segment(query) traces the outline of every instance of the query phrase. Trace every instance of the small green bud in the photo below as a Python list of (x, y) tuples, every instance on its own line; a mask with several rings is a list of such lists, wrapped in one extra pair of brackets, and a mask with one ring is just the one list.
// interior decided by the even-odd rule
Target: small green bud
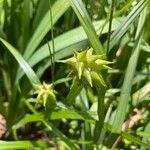
[(49, 108), (54, 106), (56, 103), (56, 98), (55, 94), (58, 93), (53, 89), (53, 85), (51, 84), (46, 84), (44, 81), (43, 84), (39, 86), (37, 86), (37, 91), (36, 89), (35, 94), (39, 94), (37, 96), (37, 100), (36, 103), (42, 104), (45, 108), (48, 104)]

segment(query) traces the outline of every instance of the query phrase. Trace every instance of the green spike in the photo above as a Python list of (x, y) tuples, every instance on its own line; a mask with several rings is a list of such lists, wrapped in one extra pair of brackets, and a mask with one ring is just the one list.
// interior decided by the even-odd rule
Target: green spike
[(80, 61), (84, 61), (86, 58), (86, 50), (81, 52), (80, 52), (77, 57), (78, 60)]
[(97, 83), (102, 84), (104, 86), (106, 86), (105, 82), (102, 76), (99, 74), (93, 71), (92, 70), (91, 75), (92, 79)]
[(90, 49), (86, 51), (86, 57), (88, 57), (92, 56), (93, 50), (94, 49)]
[(86, 69), (84, 69), (83, 74), (83, 75), (90, 85), (92, 88), (93, 84), (92, 86), (92, 80), (90, 71)]
[(76, 68), (78, 72), (79, 79), (81, 79), (82, 74), (84, 66), (85, 65), (81, 62), (77, 64), (76, 67)]
[(107, 61), (100, 59), (98, 59), (94, 62), (98, 65), (103, 65), (112, 64), (112, 62)]

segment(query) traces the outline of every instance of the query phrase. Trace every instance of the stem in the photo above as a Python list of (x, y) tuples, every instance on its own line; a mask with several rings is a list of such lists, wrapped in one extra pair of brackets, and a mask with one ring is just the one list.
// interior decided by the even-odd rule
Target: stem
[(67, 99), (66, 103), (69, 105), (73, 103), (73, 102), (80, 92), (82, 90), (83, 86), (81, 83), (80, 85), (77, 78), (75, 78), (72, 84), (72, 86), (68, 94), (66, 99)]
[(111, 6), (110, 10), (111, 8), (110, 12), (110, 16), (109, 20), (110, 18), (109, 25), (108, 36), (107, 49), (107, 56), (108, 54), (110, 41), (111, 30), (112, 24), (113, 14), (114, 10), (115, 0), (112, 0)]
[(104, 106), (104, 99), (106, 88), (102, 86), (100, 87), (101, 86), (97, 87), (96, 88), (98, 95), (98, 107), (97, 112), (99, 121), (96, 121), (96, 123), (94, 131), (94, 142), (98, 142), (100, 135), (103, 127), (104, 121), (104, 117), (105, 119), (104, 114), (105, 109)]
[(50, 10), (49, 13), (50, 11), (50, 16), (51, 30), (52, 46), (52, 52), (49, 45), (49, 48), (51, 55), (52, 53), (51, 57), (52, 65), (51, 63), (52, 75), (52, 83), (54, 83), (55, 79), (54, 75), (55, 73), (55, 48), (54, 37), (54, 33), (53, 20), (52, 13), (51, 0), (49, 0), (49, 6)]

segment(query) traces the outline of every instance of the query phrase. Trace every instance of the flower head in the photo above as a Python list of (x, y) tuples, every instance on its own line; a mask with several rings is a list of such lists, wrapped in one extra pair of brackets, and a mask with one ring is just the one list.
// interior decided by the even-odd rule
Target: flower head
[(37, 103), (42, 104), (45, 108), (48, 103), (49, 107), (53, 107), (56, 103), (56, 98), (55, 94), (58, 93), (53, 89), (53, 85), (51, 84), (46, 84), (44, 81), (43, 84), (39, 86), (37, 86), (37, 91), (36, 89), (35, 94), (39, 94), (37, 96)]
[(83, 79), (83, 80), (88, 82), (88, 83), (92, 88), (93, 84), (100, 84), (104, 86), (106, 86), (105, 82), (101, 74), (101, 70), (106, 69), (112, 69), (106, 65), (113, 63), (102, 59), (103, 57), (103, 55), (96, 55), (92, 54), (93, 51), (91, 49), (80, 52), (74, 52), (74, 56), (68, 59), (60, 61), (62, 62), (70, 65), (72, 68), (74, 74), (77, 74), (79, 80)]

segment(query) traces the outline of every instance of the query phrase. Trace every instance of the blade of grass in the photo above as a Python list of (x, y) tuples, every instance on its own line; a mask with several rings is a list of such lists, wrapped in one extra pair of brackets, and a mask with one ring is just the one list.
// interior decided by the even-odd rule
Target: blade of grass
[[(138, 2), (138, 3), (129, 14), (125, 20), (122, 24), (111, 36), (110, 41), (109, 48), (112, 52), (112, 49), (117, 43), (120, 39), (126, 32), (129, 28), (130, 26), (141, 12), (145, 7), (147, 5), (148, 1), (149, 0), (142, 0)], [(107, 45), (107, 40), (104, 45), (105, 48)]]
[(122, 137), (128, 140), (141, 146), (147, 149), (149, 149), (150, 148), (150, 144), (149, 143), (147, 144), (141, 141), (142, 140), (138, 138), (127, 133), (122, 133)]
[[(149, 121), (144, 130), (145, 133), (150, 133), (150, 122)], [(149, 143), (149, 139), (150, 137), (146, 137), (145, 135), (142, 139), (142, 142), (143, 142), (147, 144)], [(140, 150), (146, 150), (146, 147), (142, 145), (141, 145)], [(149, 134), (150, 135), (150, 134)], [(150, 144), (149, 144), (150, 145)], [(150, 146), (149, 147), (150, 147)]]
[(15, 48), (6, 41), (0, 38), (0, 40), (5, 47), (6, 47), (16, 60), (19, 64), (20, 66), (23, 70), (27, 76), (33, 86), (41, 84), (39, 79), (32, 69), (24, 59)]
[(112, 0), (111, 5), (110, 11), (109, 24), (108, 36), (107, 45), (107, 53), (108, 55), (110, 41), (111, 30), (112, 24), (113, 15), (115, 3), (115, 0)]
[(135, 38), (135, 44), (133, 49), (133, 53), (132, 53), (128, 63), (127, 67), (123, 84), (121, 91), (121, 93), (119, 103), (117, 109), (115, 120), (114, 119), (113, 125), (112, 132), (116, 133), (120, 133), (121, 131), (121, 127), (124, 121), (127, 109), (128, 104), (130, 97), (131, 90), (132, 86), (132, 82), (135, 72), (140, 52), (140, 46), (142, 38), (143, 27), (146, 15), (146, 9), (144, 9), (140, 16), (136, 33)]
[(26, 0), (25, 2), (24, 0), (22, 14), (21, 13), (22, 24), (22, 35), (20, 47), (20, 53), (23, 53), (23, 49), (24, 50), (26, 45), (28, 42), (30, 36), (29, 32), (30, 34), (30, 26), (29, 28), (30, 24), (30, 12), (31, 14), (30, 9), (30, 2), (31, 2), (30, 0)]
[(70, 3), (77, 16), (81, 23), (83, 27), (85, 32), (86, 32), (89, 42), (90, 40), (91, 45), (93, 48), (95, 52), (95, 53), (100, 54), (104, 54), (104, 52), (105, 54), (104, 49), (96, 34), (96, 32), (92, 24), (89, 16), (82, 1), (83, 0), (69, 0)]
[(33, 21), (32, 28), (33, 33), (37, 27), (38, 26), (40, 22), (43, 18), (47, 12), (49, 8), (48, 1), (46, 0), (47, 1), (43, 0), (40, 0), (38, 6), (36, 10), (36, 13)]
[[(40, 21), (39, 25), (35, 31), (28, 44), (25, 50), (24, 54), (24, 58), (27, 59), (31, 56), (44, 37), (51, 28), (51, 24), (49, 19), (49, 12), (50, 14), (49, 10), (45, 15), (41, 22)], [(53, 20), (53, 24), (55, 24), (57, 21), (64, 13), (69, 7), (70, 5), (69, 6), (69, 1), (67, 0), (57, 0), (52, 7), (52, 12), (53, 12), (52, 16)]]
[[(90, 113), (86, 111), (79, 111), (70, 109), (64, 110), (63, 109), (61, 110), (50, 112), (52, 113), (47, 115), (46, 113), (46, 115), (47, 119), (54, 120), (58, 120), (63, 118), (64, 119), (72, 119), (83, 120), (88, 122), (93, 123), (96, 121), (94, 120), (96, 119), (92, 118), (96, 116), (92, 113)], [(25, 116), (25, 117), (18, 122), (18, 124), (23, 123), (27, 123), (31, 122), (42, 121), (45, 117), (44, 113), (35, 113), (37, 114), (33, 114)]]
[(50, 146), (50, 145), (43, 141), (0, 141), (0, 150), (5, 150), (9, 149), (7, 150), (14, 149), (23, 149), (36, 148), (40, 148), (38, 147), (43, 148), (45, 148)]
[(128, 10), (128, 9), (132, 4), (134, 0), (130, 0), (126, 1), (125, 5), (122, 6), (124, 7), (120, 7), (122, 8), (114, 13), (114, 17), (120, 16), (122, 14), (127, 10)]
[(50, 9), (49, 13), (50, 11), (50, 16), (51, 30), (52, 44), (52, 48), (50, 48), (49, 42), (48, 44), (50, 53), (51, 65), (51, 69), (52, 79), (52, 83), (54, 83), (55, 77), (54, 79), (55, 71), (55, 47), (54, 38), (53, 23), (52, 10), (51, 5), (51, 1), (49, 0), (49, 11)]

